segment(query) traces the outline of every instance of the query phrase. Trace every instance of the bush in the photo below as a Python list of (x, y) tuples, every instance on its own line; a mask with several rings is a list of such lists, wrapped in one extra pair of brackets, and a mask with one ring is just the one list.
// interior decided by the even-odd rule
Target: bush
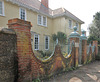
[(100, 60), (100, 55), (96, 55), (96, 60)]
[(44, 52), (41, 50), (37, 51), (43, 56), (41, 57), (49, 57), (52, 53), (53, 52), (49, 51)]

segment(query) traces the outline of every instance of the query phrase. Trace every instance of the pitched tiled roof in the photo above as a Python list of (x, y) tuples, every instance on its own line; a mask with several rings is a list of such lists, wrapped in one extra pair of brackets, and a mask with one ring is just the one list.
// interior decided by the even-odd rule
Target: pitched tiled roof
[(53, 16), (54, 18), (60, 16), (66, 16), (71, 18), (77, 21), (77, 22), (84, 23), (83, 21), (82, 21), (74, 15), (68, 11), (64, 8), (61, 8), (53, 10)]
[(7, 0), (5, 1), (9, 1), (15, 4), (17, 4), (21, 6), (26, 7), (29, 9), (31, 9), (35, 11), (44, 13), (50, 15), (52, 15), (52, 10), (49, 8), (47, 8), (42, 4), (41, 3), (39, 0)]
[(39, 0), (7, 0), (5, 1), (9, 1), (15, 4), (19, 4), (17, 5), (22, 6), (37, 12), (41, 13), (50, 17), (55, 18), (61, 16), (66, 16), (71, 18), (77, 21), (77, 22), (84, 23), (83, 21), (82, 21), (74, 15), (68, 11), (64, 8), (61, 8), (53, 10), (49, 8), (47, 8), (42, 4), (41, 3)]

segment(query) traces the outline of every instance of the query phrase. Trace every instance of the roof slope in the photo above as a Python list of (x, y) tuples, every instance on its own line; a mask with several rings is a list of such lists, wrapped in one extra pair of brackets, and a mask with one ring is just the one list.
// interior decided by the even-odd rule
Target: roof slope
[(9, 1), (15, 4), (17, 4), (21, 6), (26, 7), (29, 9), (30, 9), (42, 12), (43, 13), (45, 13), (49, 15), (52, 15), (52, 10), (49, 8), (47, 8), (42, 4), (41, 3), (39, 0), (7, 0), (5, 1)]
[(53, 10), (49, 8), (47, 8), (42, 4), (41, 3), (39, 0), (7, 0), (5, 1), (9, 1), (20, 6), (23, 6), (24, 7), (32, 10), (43, 14), (48, 16), (51, 17), (55, 18), (61, 16), (66, 16), (71, 18), (77, 21), (78, 22), (83, 23), (81, 24), (85, 23), (82, 21), (77, 17), (68, 11), (64, 8), (61, 8)]
[(77, 21), (77, 22), (84, 23), (83, 21), (82, 21), (77, 17), (68, 11), (64, 8), (60, 8), (53, 10), (53, 15), (54, 19), (56, 17), (62, 16), (66, 16), (71, 18)]

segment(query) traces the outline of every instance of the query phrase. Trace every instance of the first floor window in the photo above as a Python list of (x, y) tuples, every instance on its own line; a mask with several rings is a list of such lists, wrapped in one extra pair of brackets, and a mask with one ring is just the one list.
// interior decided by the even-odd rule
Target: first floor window
[(77, 31), (79, 31), (79, 25), (80, 24), (76, 23)]
[(34, 36), (34, 48), (35, 50), (39, 50), (39, 36), (40, 35), (36, 34)]
[(38, 15), (38, 24), (41, 25), (42, 23), (42, 19), (41, 15)]
[(4, 2), (2, 1), (0, 1), (0, 15), (4, 15)]
[(69, 20), (69, 28), (72, 28), (72, 20)]
[(45, 36), (45, 49), (48, 50), (49, 48), (49, 37), (47, 36)]
[(22, 8), (20, 8), (20, 19), (25, 20), (26, 20), (26, 10)]
[(38, 25), (45, 26), (47, 26), (47, 17), (40, 15), (38, 15), (38, 20), (37, 18), (38, 22), (37, 20), (38, 24)]
[(46, 17), (43, 16), (43, 26), (46, 26), (47, 20), (46, 22)]

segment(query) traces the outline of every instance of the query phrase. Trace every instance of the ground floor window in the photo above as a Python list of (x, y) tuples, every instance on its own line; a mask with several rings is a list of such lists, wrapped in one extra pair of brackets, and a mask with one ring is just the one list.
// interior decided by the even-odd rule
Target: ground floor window
[(48, 50), (49, 48), (49, 37), (47, 36), (45, 36), (45, 49)]
[(39, 36), (40, 35), (36, 34), (34, 36), (34, 48), (35, 50), (39, 50)]

